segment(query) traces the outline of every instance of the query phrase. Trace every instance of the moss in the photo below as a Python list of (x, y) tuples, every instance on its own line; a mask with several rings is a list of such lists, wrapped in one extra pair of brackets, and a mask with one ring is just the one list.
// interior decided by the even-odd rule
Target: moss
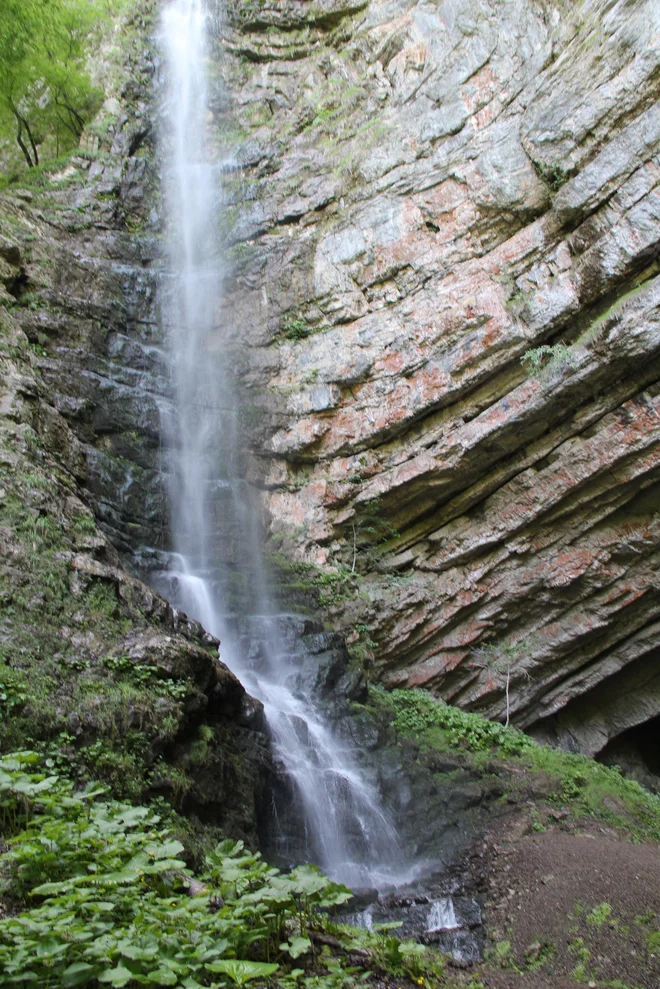
[(303, 561), (292, 559), (279, 549), (267, 555), (266, 562), (271, 572), (273, 586), (279, 603), (286, 607), (295, 607), (302, 614), (312, 613), (320, 608), (331, 608), (346, 604), (360, 593), (360, 586), (363, 578), (346, 567), (324, 568)]
[(597, 318), (592, 321), (576, 340), (576, 344), (590, 345), (598, 338), (600, 333), (610, 322), (618, 317), (625, 305), (648, 289), (648, 280), (656, 274), (658, 269), (656, 263), (633, 280), (632, 287), (618, 296)]
[(136, 679), (133, 664), (113, 671), (104, 664), (104, 654), (132, 629), (147, 626), (138, 604), (121, 599), (114, 582), (74, 570), (71, 562), (81, 536), (92, 536), (97, 530), (92, 516), (81, 504), (69, 503), (58, 486), (54, 466), (41, 448), (39, 437), (28, 430), (19, 469), (13, 472), (5, 467), (2, 482), (4, 494), (0, 507), (4, 561), (0, 569), (0, 598), (3, 624), (0, 651), (0, 749), (7, 750), (33, 745), (49, 752), (74, 728), (66, 747), (68, 762), (81, 779), (97, 775), (112, 785), (117, 793), (132, 797), (145, 788), (151, 764), (160, 748), (170, 743), (185, 721), (182, 704), (192, 684)]
[(423, 751), (435, 750), (455, 753), (459, 747), (476, 769), (483, 769), (490, 760), (499, 758), (510, 772), (513, 787), (525, 786), (531, 778), (545, 777), (551, 784), (548, 800), (570, 807), (574, 817), (594, 818), (623, 831), (634, 840), (660, 840), (660, 798), (648, 792), (636, 782), (622, 777), (617, 768), (604, 766), (585, 756), (573, 754), (538, 744), (522, 732), (433, 700), (425, 691), (394, 691), (389, 695), (377, 687), (369, 693), (383, 707), (389, 706), (395, 726), (403, 736), (413, 738)]

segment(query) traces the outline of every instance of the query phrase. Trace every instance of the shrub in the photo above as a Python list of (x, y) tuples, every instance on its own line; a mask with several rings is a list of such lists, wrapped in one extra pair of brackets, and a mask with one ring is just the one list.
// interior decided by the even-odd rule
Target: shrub
[(457, 745), (463, 744), (474, 751), (488, 751), (497, 746), (504, 754), (520, 754), (534, 745), (531, 739), (519, 730), (505, 727), (498, 722), (494, 722), (433, 700), (425, 692), (418, 690), (396, 690), (389, 694), (396, 707), (395, 728), (404, 733), (416, 734), (434, 727), (442, 729), (448, 733), (450, 743)]
[(577, 354), (575, 346), (561, 342), (554, 345), (545, 345), (526, 351), (521, 358), (521, 363), (530, 376), (543, 378), (548, 376), (555, 371), (562, 368), (574, 368), (578, 362)]
[[(295, 984), (306, 969), (291, 969), (291, 960), (308, 957), (308, 965), (327, 974), (306, 977), (306, 986), (355, 986), (355, 969), (342, 968), (342, 960), (326, 952), (316, 959), (311, 934), (327, 923), (327, 911), (351, 899), (350, 891), (326, 878), (314, 865), (302, 866), (285, 875), (245, 849), (243, 843), (225, 839), (207, 856), (205, 873), (195, 879), (182, 857), (184, 850), (152, 809), (108, 799), (104, 789), (95, 785), (76, 792), (72, 783), (56, 773), (43, 773), (37, 752), (19, 752), (0, 759), (0, 823), (10, 847), (0, 859), (0, 891), (16, 911), (0, 920), (0, 986), (73, 989), (98, 983), (114, 986), (160, 985), (193, 989), (218, 983), (218, 975), (238, 985), (279, 974), (278, 979)], [(425, 947), (346, 927), (340, 930), (345, 948), (366, 943), (374, 960), (391, 954), (390, 969), (403, 974), (439, 971), (443, 963), (436, 954), (424, 969)]]

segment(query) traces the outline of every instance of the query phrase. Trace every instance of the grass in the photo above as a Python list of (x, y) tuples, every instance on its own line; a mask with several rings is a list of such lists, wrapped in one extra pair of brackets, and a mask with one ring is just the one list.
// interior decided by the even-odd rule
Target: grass
[(484, 766), (493, 758), (502, 759), (514, 769), (522, 768), (530, 775), (544, 774), (555, 781), (555, 789), (549, 800), (570, 807), (573, 815), (595, 818), (615, 828), (625, 829), (628, 838), (639, 841), (648, 840), (660, 841), (660, 798), (644, 789), (636, 782), (623, 777), (617, 767), (604, 766), (587, 757), (540, 745), (520, 731), (434, 700), (422, 690), (396, 690), (389, 694), (372, 687), (371, 695), (382, 704), (391, 706), (395, 728), (404, 736), (415, 739), (422, 749), (454, 750), (459, 747), (476, 766)]
[(83, 184), (85, 178), (78, 173), (67, 177), (65, 179), (54, 181), (54, 176), (63, 171), (71, 162), (71, 157), (84, 158), (94, 157), (75, 149), (60, 156), (46, 160), (39, 165), (30, 169), (21, 168), (9, 173), (0, 174), (0, 192), (10, 190), (12, 187), (35, 190), (47, 188), (61, 188), (73, 184)]

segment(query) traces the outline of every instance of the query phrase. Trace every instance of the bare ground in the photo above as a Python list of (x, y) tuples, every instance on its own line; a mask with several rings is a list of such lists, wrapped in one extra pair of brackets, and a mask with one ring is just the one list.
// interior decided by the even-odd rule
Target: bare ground
[(531, 823), (525, 814), (503, 821), (485, 840), (484, 851), (487, 897), (486, 922), (490, 943), (486, 963), (452, 977), (455, 984), (493, 989), (578, 989), (585, 986), (609, 986), (618, 989), (660, 989), (660, 845), (652, 843), (632, 843), (594, 821), (557, 820), (557, 814)]

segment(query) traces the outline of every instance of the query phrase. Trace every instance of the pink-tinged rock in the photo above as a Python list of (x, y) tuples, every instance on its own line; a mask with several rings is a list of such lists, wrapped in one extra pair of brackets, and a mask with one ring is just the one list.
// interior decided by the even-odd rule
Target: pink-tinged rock
[[(440, 697), (498, 718), (504, 717), (504, 679), (478, 662), (479, 648), (510, 658), (513, 722), (589, 752), (639, 721), (599, 692), (639, 691), (659, 637), (660, 371), (660, 167), (658, 163), (658, 4), (570, 4), (556, 19), (533, 3), (485, 4), (471, 11), (417, 6), (410, 1), (393, 12), (385, 3), (372, 2), (350, 28), (346, 59), (317, 27), (306, 48), (287, 61), (285, 34), (269, 40), (236, 24), (231, 29), (248, 60), (227, 73), (229, 89), (241, 96), (242, 122), (264, 155), (243, 172), (251, 197), (235, 211), (280, 218), (293, 205), (308, 212), (253, 238), (250, 259), (229, 284), (227, 312), (246, 348), (246, 384), (268, 399), (270, 413), (252, 439), (265, 479), (265, 502), (274, 530), (289, 533), (293, 554), (332, 567), (357, 565), (364, 592), (332, 618), (340, 628), (366, 622), (376, 647), (376, 675), (390, 685), (423, 685)], [(304, 320), (309, 336), (275, 345), (290, 318)], [(520, 358), (542, 346), (552, 348), (537, 372)], [(272, 116), (267, 127), (248, 123), (265, 101)], [(610, 712), (592, 731), (596, 699)], [(305, 185), (322, 175), (326, 193)]]

